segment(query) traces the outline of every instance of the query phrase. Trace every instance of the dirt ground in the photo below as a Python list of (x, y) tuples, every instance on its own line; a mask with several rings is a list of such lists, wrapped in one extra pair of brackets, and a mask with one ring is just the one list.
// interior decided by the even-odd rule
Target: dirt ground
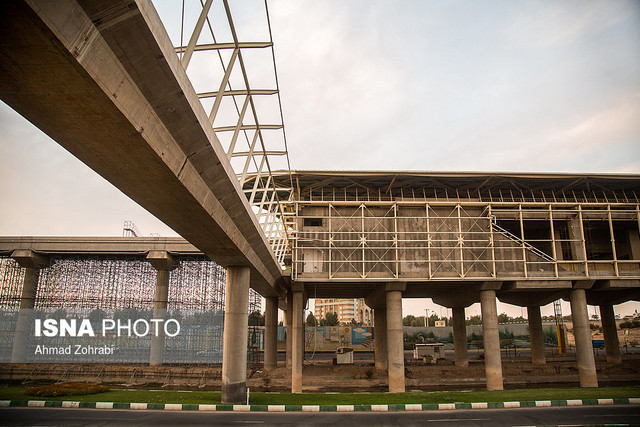
[[(303, 388), (304, 392), (349, 391), (387, 391), (387, 372), (376, 370), (372, 364), (336, 365), (326, 362), (305, 365), (303, 369)], [(408, 364), (405, 368), (406, 390), (423, 390), (428, 391), (466, 389), (482, 389), (486, 386), (485, 382), (484, 361), (471, 353), (469, 366), (465, 368), (456, 367), (453, 361), (441, 360), (436, 364)], [(578, 371), (574, 355), (564, 356), (557, 355), (549, 358), (545, 365), (533, 365), (526, 357), (503, 360), (503, 373), (505, 388), (542, 387), (566, 387), (579, 385)], [(623, 355), (623, 364), (619, 365), (608, 364), (602, 355), (596, 358), (598, 378), (601, 385), (640, 385), (640, 355)], [(254, 391), (287, 391), (290, 387), (291, 370), (281, 367), (271, 372), (256, 371), (250, 378), (247, 385)]]

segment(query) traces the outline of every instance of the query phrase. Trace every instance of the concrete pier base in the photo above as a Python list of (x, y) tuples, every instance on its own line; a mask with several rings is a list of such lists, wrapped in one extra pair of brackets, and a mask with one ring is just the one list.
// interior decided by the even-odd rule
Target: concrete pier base
[(606, 358), (608, 363), (618, 364), (622, 364), (620, 347), (615, 319), (615, 313), (612, 305), (601, 305), (599, 307), (605, 343)]
[(393, 290), (386, 292), (387, 335), (388, 355), (388, 368), (389, 392), (396, 393), (405, 392), (404, 355), (404, 347), (402, 317), (402, 292)]
[(225, 312), (223, 342), (223, 356), (221, 398), (222, 403), (246, 403), (246, 379), (248, 324), (248, 300), (250, 280), (250, 268), (242, 266), (227, 268), (227, 278), (225, 302)]
[(302, 393), (302, 377), (304, 353), (304, 348), (302, 340), (304, 339), (303, 308), (303, 291), (293, 291), (293, 300), (292, 321), (293, 325), (292, 332), (292, 385), (291, 389), (292, 393)]
[(277, 330), (278, 308), (278, 297), (268, 297), (264, 299), (266, 303), (265, 312), (265, 326), (264, 349), (264, 367), (267, 371), (275, 369), (277, 366)]
[(498, 323), (496, 301), (496, 295), (494, 290), (484, 290), (480, 292), (482, 318), (485, 370), (487, 386), (487, 390), (503, 390), (503, 380)]
[(529, 330), (530, 346), (531, 350), (532, 364), (542, 365), (546, 364), (546, 359), (544, 349), (544, 339), (542, 325), (541, 315), (539, 306), (527, 306)]
[(453, 307), (452, 310), (453, 334), (454, 341), (455, 359), (455, 365), (459, 367), (468, 367), (467, 337), (465, 315), (465, 307)]
[(585, 289), (572, 289), (570, 292), (570, 300), (574, 334), (576, 345), (576, 356), (581, 387), (598, 387), (598, 383), (589, 322), (587, 307)]
[(387, 369), (387, 327), (387, 323), (386, 319), (387, 313), (385, 308), (374, 308), (374, 351), (375, 369), (383, 371)]

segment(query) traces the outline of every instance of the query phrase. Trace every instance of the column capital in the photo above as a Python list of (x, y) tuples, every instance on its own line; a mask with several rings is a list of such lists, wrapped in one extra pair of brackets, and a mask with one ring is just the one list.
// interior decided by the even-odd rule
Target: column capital
[(39, 269), (47, 267), (50, 265), (50, 258), (44, 255), (38, 254), (33, 251), (29, 249), (20, 249), (14, 250), (11, 254), (11, 258), (15, 260), (21, 267), (28, 268), (32, 268)]
[(165, 270), (169, 271), (175, 268), (179, 265), (178, 261), (167, 251), (161, 250), (151, 250), (147, 255), (146, 260), (157, 270)]

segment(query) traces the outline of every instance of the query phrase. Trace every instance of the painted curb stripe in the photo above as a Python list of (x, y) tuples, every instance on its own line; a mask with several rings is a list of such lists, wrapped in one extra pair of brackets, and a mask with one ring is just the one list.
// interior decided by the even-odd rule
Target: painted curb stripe
[(62, 407), (65, 408), (79, 408), (80, 406), (80, 402), (74, 401), (63, 401), (62, 403)]
[(135, 410), (146, 410), (147, 408), (147, 404), (145, 403), (131, 403), (130, 405), (130, 409)]
[(610, 405), (640, 405), (640, 398), (610, 398), (606, 399), (579, 399), (565, 400), (493, 402), (430, 404), (348, 405), (258, 405), (172, 404), (144, 403), (102, 402), (52, 401), (31, 400), (27, 401), (13, 400), (0, 400), (0, 407), (47, 407), (70, 408), (119, 409), (144, 410), (197, 411), (271, 412), (352, 412), (423, 411), (447, 410), (464, 409), (483, 409), (506, 408), (574, 406), (591, 405), (595, 406)]
[(203, 411), (216, 411), (217, 409), (216, 405), (211, 405), (201, 404), (200, 406), (199, 404), (198, 410)]
[(113, 409), (113, 403), (111, 402), (96, 402), (95, 408), (98, 409)]

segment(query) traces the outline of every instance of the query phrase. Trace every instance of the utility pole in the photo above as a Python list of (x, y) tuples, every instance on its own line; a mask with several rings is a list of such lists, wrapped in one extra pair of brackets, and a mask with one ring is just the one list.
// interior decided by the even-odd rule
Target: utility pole
[(428, 327), (429, 326), (428, 321), (428, 315), (429, 309), (425, 309), (426, 314), (425, 319), (425, 327)]

